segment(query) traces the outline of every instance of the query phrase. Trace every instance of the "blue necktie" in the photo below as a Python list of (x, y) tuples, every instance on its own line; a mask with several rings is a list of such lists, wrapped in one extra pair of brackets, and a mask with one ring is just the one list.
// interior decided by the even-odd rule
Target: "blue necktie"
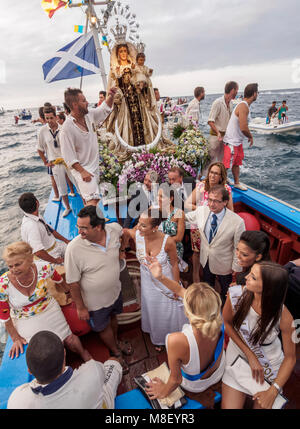
[(210, 244), (212, 240), (216, 233), (217, 227), (217, 217), (214, 213), (212, 216), (211, 227), (209, 237), (209, 242)]

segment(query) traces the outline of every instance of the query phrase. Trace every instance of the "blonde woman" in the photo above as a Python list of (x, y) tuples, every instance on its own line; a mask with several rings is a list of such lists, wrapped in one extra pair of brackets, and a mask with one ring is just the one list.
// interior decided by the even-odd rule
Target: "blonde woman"
[(225, 366), (225, 355), (223, 347), (224, 339), (224, 328), (221, 315), (221, 300), (219, 294), (205, 283), (192, 284), (186, 291), (177, 282), (165, 277), (162, 273), (161, 266), (155, 258), (149, 258), (149, 268), (152, 275), (176, 294), (183, 298), (185, 313), (191, 323), (184, 325), (182, 332), (170, 333), (166, 339), (170, 376), (168, 382), (164, 383), (157, 377), (148, 383), (147, 393), (151, 399), (161, 399), (166, 397), (180, 385), (187, 391), (196, 393), (204, 391), (221, 380)]
[(79, 338), (72, 333), (68, 324), (57, 302), (49, 293), (46, 286), (47, 279), (51, 278), (55, 283), (60, 284), (63, 290), (67, 291), (67, 287), (63, 279), (56, 271), (52, 265), (44, 261), (34, 261), (31, 246), (25, 242), (16, 242), (9, 245), (4, 249), (3, 258), (8, 266), (9, 270), (0, 277), (0, 318), (5, 324), (6, 329), (13, 341), (13, 345), (9, 353), (10, 358), (18, 357), (23, 351), (24, 345), (28, 343), (31, 337), (38, 332), (44, 330), (48, 330), (57, 334), (64, 343), (67, 348), (80, 355), (85, 362), (91, 359), (89, 352), (83, 348)]

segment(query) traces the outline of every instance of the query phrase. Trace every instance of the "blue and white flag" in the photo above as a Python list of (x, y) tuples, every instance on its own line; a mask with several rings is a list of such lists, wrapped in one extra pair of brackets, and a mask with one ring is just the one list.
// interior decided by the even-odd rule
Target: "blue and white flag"
[(92, 74), (100, 73), (99, 63), (98, 61), (95, 44), (92, 31), (79, 37), (67, 45), (56, 52), (55, 56), (43, 64), (44, 80), (48, 83), (60, 80), (75, 78)]

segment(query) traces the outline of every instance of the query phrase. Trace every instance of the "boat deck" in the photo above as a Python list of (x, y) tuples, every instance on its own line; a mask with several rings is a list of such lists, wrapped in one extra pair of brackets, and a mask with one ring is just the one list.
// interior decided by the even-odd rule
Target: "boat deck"
[[(157, 367), (167, 360), (167, 356), (166, 351), (157, 352), (151, 342), (148, 334), (142, 332), (138, 321), (129, 327), (120, 327), (120, 339), (130, 341), (134, 349), (133, 355), (124, 358), (129, 365), (130, 370), (128, 374), (123, 377), (116, 394), (120, 395), (137, 387), (134, 381), (135, 376), (140, 375)], [(297, 363), (291, 376), (284, 388), (284, 394), (289, 401), (285, 409), (300, 409), (300, 344), (297, 345)], [(94, 359), (102, 362), (109, 358), (109, 352), (103, 344), (96, 333), (92, 332), (80, 338), (84, 346), (90, 352)], [(67, 350), (67, 363), (76, 369), (82, 362), (78, 356)], [(250, 409), (252, 406), (252, 400), (248, 398), (244, 407)]]

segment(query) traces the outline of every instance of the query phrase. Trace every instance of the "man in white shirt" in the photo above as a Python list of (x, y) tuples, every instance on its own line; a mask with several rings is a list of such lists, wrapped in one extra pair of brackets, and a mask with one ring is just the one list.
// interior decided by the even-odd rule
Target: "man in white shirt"
[(122, 375), (121, 365), (116, 358), (112, 358), (103, 363), (91, 359), (74, 370), (66, 365), (65, 356), (65, 350), (62, 342), (57, 335), (49, 331), (40, 331), (32, 337), (26, 351), (26, 358), (28, 369), (35, 379), (16, 388), (9, 397), (7, 407), (9, 409), (114, 409), (114, 401)]
[(244, 220), (238, 215), (232, 211), (226, 208), (229, 198), (229, 194), (223, 185), (217, 185), (210, 190), (208, 197), (208, 206), (199, 206), (196, 210), (186, 214), (187, 221), (197, 225), (201, 236), (200, 257), (200, 262), (203, 268), (203, 280), (214, 287), (217, 276), (221, 286), (221, 296), (223, 303), (225, 302), (227, 290), (232, 280), (232, 275), (233, 271), (240, 272), (242, 269), (238, 263), (235, 251), (241, 235), (245, 230)]
[(69, 241), (48, 225), (39, 213), (39, 203), (33, 193), (23, 193), (19, 199), (19, 205), (24, 214), (21, 227), (21, 234), (22, 240), (30, 244), (33, 250), (34, 255), (38, 258), (54, 264), (62, 264), (64, 260), (64, 256), (67, 245)]
[(240, 167), (242, 164), (244, 158), (243, 143), (246, 136), (250, 144), (250, 147), (253, 146), (253, 137), (248, 126), (248, 119), (250, 111), (250, 105), (257, 99), (258, 93), (258, 84), (256, 83), (246, 85), (244, 92), (244, 99), (236, 107), (231, 115), (223, 141), (224, 143), (224, 152), (223, 163), (227, 171), (231, 166), (234, 179), (234, 186), (238, 189), (244, 191), (248, 189), (245, 185), (241, 184), (239, 180), (240, 172)]
[(88, 102), (80, 89), (72, 89), (70, 88), (65, 91), (65, 103), (70, 107), (71, 112), (63, 125), (61, 133), (61, 144), (63, 157), (71, 171), (76, 181), (85, 204), (93, 205), (97, 205), (100, 199), (99, 190), (99, 153), (97, 131), (97, 127), (101, 125), (112, 111), (114, 96), (116, 92), (116, 88), (111, 88), (105, 101), (98, 107), (94, 109), (88, 110)]
[[(122, 227), (117, 223), (105, 224), (106, 220), (98, 207), (90, 205), (80, 210), (78, 214), (77, 224), (79, 235), (68, 244), (65, 256), (66, 281), (69, 285), (72, 298), (75, 303), (79, 319), (87, 321), (93, 330), (98, 333), (102, 341), (108, 348), (112, 355), (121, 359), (123, 353), (128, 355), (133, 353), (132, 347), (118, 340), (117, 335), (118, 326), (117, 315), (123, 312), (123, 304), (120, 277), (120, 242), (122, 242), (121, 252), (124, 252), (123, 233)], [(122, 358), (122, 364), (124, 373), (130, 369)]]
[(200, 101), (204, 99), (205, 97), (205, 89), (202, 87), (196, 87), (194, 90), (194, 98), (189, 104), (186, 110), (186, 114), (188, 118), (189, 117), (198, 124), (199, 124), (200, 118)]
[(46, 123), (39, 131), (38, 138), (37, 150), (45, 165), (52, 168), (53, 175), (58, 189), (59, 195), (62, 199), (66, 208), (63, 213), (63, 217), (66, 217), (71, 211), (68, 198), (67, 175), (72, 182), (72, 177), (67, 168), (62, 157), (60, 142), (60, 135), (61, 127), (57, 122), (56, 110), (54, 106), (48, 106), (44, 108), (44, 115)]
[[(237, 83), (233, 81), (231, 81), (225, 84), (225, 92), (223, 96), (216, 99), (213, 103), (210, 112), (208, 120), (208, 124), (210, 127), (210, 136), (208, 141), (209, 143), (210, 164), (216, 162), (222, 162), (223, 160), (224, 149), (223, 148), (223, 138), (225, 134), (230, 117), (233, 110), (233, 104), (232, 100), (235, 99), (238, 92), (239, 87)], [(206, 176), (207, 171), (201, 173)]]

